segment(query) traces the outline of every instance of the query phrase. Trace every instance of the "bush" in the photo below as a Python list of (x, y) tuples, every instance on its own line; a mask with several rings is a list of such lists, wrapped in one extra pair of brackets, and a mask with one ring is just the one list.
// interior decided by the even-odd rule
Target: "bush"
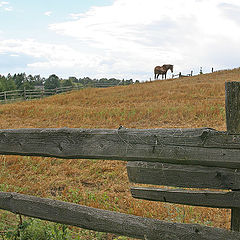
[(67, 226), (61, 224), (51, 223), (47, 223), (43, 221), (36, 219), (31, 219), (30, 217), (30, 219), (23, 221), (22, 224), (16, 226), (11, 229), (8, 230), (5, 234), (4, 239), (27, 240), (62, 240), (73, 239), (70, 237), (70, 233), (68, 230)]

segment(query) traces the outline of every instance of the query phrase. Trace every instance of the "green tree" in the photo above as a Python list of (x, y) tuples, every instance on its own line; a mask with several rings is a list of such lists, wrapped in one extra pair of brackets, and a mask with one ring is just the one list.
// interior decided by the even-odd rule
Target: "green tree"
[(79, 84), (80, 83), (84, 85), (90, 85), (92, 83), (92, 79), (88, 77), (83, 77), (85, 78), (80, 78), (79, 80)]
[(6, 91), (5, 90), (3, 81), (5, 81), (3, 79), (4, 77), (5, 76), (1, 77), (3, 76), (0, 76), (0, 92)]
[(17, 88), (18, 89), (19, 89), (23, 90), (25, 86), (26, 87), (27, 87), (28, 90), (30, 88), (31, 90), (31, 84), (27, 83), (28, 81), (27, 77), (25, 73), (21, 73), (19, 74), (14, 74), (13, 79)]
[(16, 88), (16, 86), (12, 77), (9, 73), (7, 77), (3, 76), (0, 76), (0, 91), (6, 91), (15, 90)]
[(62, 87), (69, 87), (67, 86), (71, 87), (69, 86), (74, 86), (74, 83), (73, 83), (71, 78), (64, 80), (62, 80), (62, 85), (61, 83)]
[(60, 87), (60, 80), (58, 76), (54, 74), (53, 74), (49, 76), (45, 81), (44, 85), (45, 89), (54, 89)]
[(78, 79), (75, 77), (69, 77), (69, 81), (70, 80), (74, 83), (78, 83)]

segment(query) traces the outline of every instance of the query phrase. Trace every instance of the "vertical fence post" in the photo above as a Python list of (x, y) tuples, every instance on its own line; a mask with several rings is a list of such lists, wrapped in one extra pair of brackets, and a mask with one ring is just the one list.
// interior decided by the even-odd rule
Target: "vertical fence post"
[[(225, 99), (226, 119), (227, 133), (230, 134), (240, 134), (240, 82), (226, 82), (225, 85)], [(240, 231), (240, 208), (232, 208), (231, 211), (231, 230), (236, 231)]]
[(7, 92), (5, 90), (4, 95), (4, 101), (6, 104), (7, 100)]
[(24, 100), (26, 100), (26, 88), (24, 86), (23, 93)]
[(41, 98), (45, 97), (44, 96), (44, 88), (42, 88), (41, 91)]

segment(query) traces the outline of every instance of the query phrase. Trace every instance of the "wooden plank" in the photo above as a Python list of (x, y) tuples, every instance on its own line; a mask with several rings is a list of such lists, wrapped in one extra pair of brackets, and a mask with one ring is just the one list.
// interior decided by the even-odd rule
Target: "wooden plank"
[(240, 173), (238, 169), (232, 169), (212, 167), (206, 167), (195, 165), (184, 165), (170, 164), (154, 162), (141, 162), (128, 162), (127, 167), (128, 176), (130, 181), (136, 183), (150, 184), (159, 185), (180, 187), (189, 188), (201, 188), (224, 189), (240, 189)]
[(232, 208), (231, 211), (231, 230), (239, 232), (240, 230), (240, 221), (239, 223), (240, 219), (239, 217), (240, 215), (240, 210), (239, 206), (235, 208)]
[(73, 129), (63, 128), (61, 129), (20, 129), (0, 130), (0, 154), (13, 155), (24, 155), (43, 156), (65, 158), (74, 158), (101, 159), (138, 161), (148, 161), (172, 163), (183, 164), (190, 164), (222, 167), (231, 168), (240, 168), (240, 135), (229, 135), (224, 132), (219, 132), (212, 129), (205, 128), (199, 129), (151, 129), (147, 130), (129, 129), (112, 130), (108, 129)]
[(155, 188), (133, 187), (131, 189), (132, 196), (135, 198), (155, 201), (166, 202), (179, 204), (199, 206), (218, 208), (231, 208), (240, 207), (240, 192), (234, 191), (225, 192), (217, 191), (213, 191), (201, 190), (197, 191), (180, 189), (173, 189)]
[[(16, 129), (0, 130), (0, 154), (17, 155), (43, 156), (65, 158), (109, 159), (115, 160), (146, 161), (165, 162), (169, 163), (190, 164), (212, 166), (217, 166), (229, 168), (240, 168), (240, 135), (232, 135), (229, 137), (226, 133), (204, 128), (202, 129), (151, 129), (147, 130), (129, 129), (114, 130), (106, 129), (73, 129), (63, 128), (61, 129)], [(210, 140), (213, 138), (214, 142)]]
[(155, 239), (168, 240), (176, 240), (180, 239), (193, 240), (240, 240), (240, 233), (233, 232), (222, 229), (208, 227), (196, 224), (190, 224), (170, 223), (154, 219), (140, 217), (132, 215), (108, 211), (60, 201), (35, 197), (14, 193), (6, 193), (0, 192), (0, 208), (19, 214), (51, 221), (75, 226), (87, 229), (103, 232), (108, 232), (121, 235), (142, 239), (157, 240)]
[(231, 134), (239, 134), (240, 132), (240, 83), (238, 82), (226, 82), (225, 85), (225, 91), (226, 99), (225, 97), (226, 114), (226, 118), (227, 132)]
[[(238, 82), (226, 82), (225, 85), (225, 102), (226, 118), (226, 122), (227, 130), (228, 134), (239, 134), (240, 132), (240, 83)], [(240, 231), (240, 208), (232, 208), (231, 213), (231, 229), (235, 231)]]

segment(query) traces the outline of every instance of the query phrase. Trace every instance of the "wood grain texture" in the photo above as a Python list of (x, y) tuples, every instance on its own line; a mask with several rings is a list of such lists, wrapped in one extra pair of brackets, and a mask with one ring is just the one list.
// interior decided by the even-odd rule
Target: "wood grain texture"
[(231, 210), (231, 230), (236, 231), (238, 231), (239, 233), (240, 229), (240, 208), (239, 206), (237, 207), (233, 207)]
[(226, 118), (227, 132), (231, 134), (239, 134), (240, 132), (240, 83), (238, 82), (226, 82), (225, 85), (225, 96), (226, 94), (225, 100)]
[[(240, 83), (238, 82), (226, 82), (225, 85), (225, 104), (226, 118), (226, 122), (227, 130), (228, 134), (240, 134)], [(231, 213), (231, 229), (235, 231), (240, 231), (240, 208), (232, 208)]]
[(222, 229), (208, 227), (196, 224), (189, 224), (171, 223), (163, 221), (114, 212), (92, 208), (71, 203), (68, 203), (60, 201), (29, 196), (15, 193), (8, 193), (0, 192), (0, 208), (19, 214), (42, 219), (71, 225), (87, 229), (104, 232), (108, 232), (140, 239), (157, 240), (177, 240), (181, 239), (192, 240), (240, 240), (240, 233), (229, 231)]
[(34, 129), (0, 130), (0, 154), (17, 155), (24, 155), (43, 156), (63, 158), (112, 159), (111, 160), (147, 161), (197, 165), (214, 166), (230, 168), (240, 168), (240, 135), (230, 135), (224, 132), (219, 132), (209, 128), (191, 129), (146, 129), (142, 130), (134, 129), (108, 130), (110, 129), (72, 129), (64, 128), (62, 129)]
[(127, 167), (128, 176), (130, 181), (136, 183), (150, 184), (159, 185), (180, 187), (189, 188), (201, 188), (224, 189), (240, 189), (240, 171), (237, 169), (232, 169), (213, 167), (206, 167), (195, 165), (184, 165), (172, 164), (153, 162), (137, 162), (128, 162)]
[(177, 189), (151, 188), (135, 187), (131, 187), (131, 192), (133, 197), (136, 198), (155, 201), (166, 202), (180, 204), (196, 206), (200, 206), (218, 208), (227, 208), (240, 207), (240, 192), (234, 191), (224, 192), (201, 190), (196, 191), (191, 190)]

